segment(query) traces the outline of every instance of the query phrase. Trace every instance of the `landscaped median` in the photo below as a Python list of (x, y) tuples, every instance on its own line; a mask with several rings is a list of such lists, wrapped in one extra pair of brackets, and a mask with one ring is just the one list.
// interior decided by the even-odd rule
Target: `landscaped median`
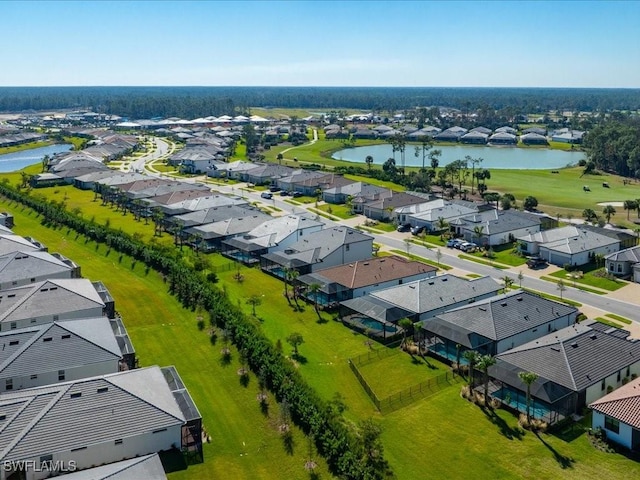
[(475, 262), (484, 265), (504, 270), (511, 267), (504, 265), (497, 263), (492, 260), (486, 260), (482, 258), (471, 255), (465, 254), (461, 254), (457, 256), (459, 258)]

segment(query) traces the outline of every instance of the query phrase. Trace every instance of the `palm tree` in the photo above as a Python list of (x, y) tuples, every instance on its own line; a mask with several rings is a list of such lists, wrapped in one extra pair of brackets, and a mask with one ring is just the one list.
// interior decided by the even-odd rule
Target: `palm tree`
[(531, 389), (531, 385), (540, 377), (536, 373), (530, 372), (520, 371), (518, 375), (521, 381), (525, 384), (527, 388), (526, 395), (526, 408), (527, 422), (530, 423), (530, 411)]
[(474, 379), (474, 369), (480, 357), (479, 353), (473, 350), (467, 350), (463, 352), (462, 357), (468, 362), (469, 368), (469, 386), (473, 387)]
[(488, 397), (488, 387), (489, 379), (488, 370), (491, 366), (495, 365), (496, 361), (494, 357), (490, 355), (481, 355), (476, 364), (478, 368), (482, 370), (484, 375), (484, 394), (485, 406), (489, 406)]
[(413, 327), (413, 323), (410, 319), (406, 318), (401, 318), (403, 319), (399, 320), (398, 324), (403, 330), (403, 339), (401, 345), (401, 347), (405, 345), (407, 336), (407, 331), (408, 333), (409, 329)]
[(372, 166), (374, 160), (372, 156), (371, 155), (367, 155), (369, 156), (366, 156), (365, 161), (368, 170), (371, 170), (371, 166)]
[(298, 271), (294, 269), (290, 269), (288, 277), (290, 282), (291, 282), (292, 292), (293, 298), (296, 305), (296, 309), (300, 309), (298, 302), (298, 293), (297, 289), (295, 285), (295, 282), (299, 275)]
[(314, 282), (309, 285), (308, 290), (310, 294), (313, 294), (314, 308), (319, 319), (321, 319), (321, 316), (318, 307), (318, 293), (321, 289), (321, 285), (318, 283)]
[(589, 208), (585, 209), (584, 209), (582, 214), (585, 219), (585, 220), (589, 222), (593, 220), (597, 220), (597, 215), (593, 209)]
[(606, 205), (603, 209), (603, 214), (605, 215), (607, 224), (608, 223), (610, 223), (610, 217), (616, 214), (616, 212), (615, 208), (611, 205)]
[(501, 280), (503, 281), (504, 285), (504, 293), (506, 293), (513, 284), (514, 282), (513, 278), (512, 278), (508, 276), (504, 276)]
[(636, 210), (637, 208), (637, 204), (635, 200), (625, 200), (623, 204), (623, 208), (627, 211), (627, 220), (629, 220), (629, 215), (631, 210)]
[(482, 239), (484, 231), (484, 226), (478, 225), (473, 228), (474, 236), (477, 240), (479, 244), (482, 243)]

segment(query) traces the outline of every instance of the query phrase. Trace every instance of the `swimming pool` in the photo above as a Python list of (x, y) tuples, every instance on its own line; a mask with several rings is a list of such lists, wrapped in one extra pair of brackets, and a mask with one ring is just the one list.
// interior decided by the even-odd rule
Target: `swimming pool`
[[(492, 396), (501, 400), (509, 406), (518, 410), (519, 412), (526, 413), (526, 394), (506, 386), (503, 386), (500, 390), (496, 391)], [(550, 417), (550, 408), (545, 404), (531, 397), (530, 408), (530, 413), (533, 418), (544, 419)]]
[(397, 327), (390, 325), (384, 325), (381, 323), (368, 317), (352, 317), (353, 320), (358, 322), (370, 330), (382, 332), (384, 331), (388, 333), (394, 333), (398, 331)]

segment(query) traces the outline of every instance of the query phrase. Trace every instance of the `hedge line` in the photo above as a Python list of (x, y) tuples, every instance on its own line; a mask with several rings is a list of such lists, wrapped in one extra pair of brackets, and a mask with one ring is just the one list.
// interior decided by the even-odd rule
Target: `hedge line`
[(0, 194), (32, 209), (43, 217), (43, 224), (51, 226), (65, 226), (94, 241), (105, 244), (119, 252), (130, 256), (167, 277), (170, 292), (178, 298), (185, 307), (193, 309), (202, 308), (209, 312), (212, 323), (227, 330), (236, 347), (246, 353), (248, 363), (253, 372), (262, 376), (268, 387), (280, 402), (285, 398), (290, 407), (292, 420), (308, 435), (312, 435), (319, 453), (326, 459), (332, 474), (347, 479), (382, 479), (393, 475), (384, 457), (378, 430), (369, 422), (363, 422), (362, 428), (348, 428), (339, 410), (333, 405), (322, 400), (256, 325), (236, 306), (231, 303), (224, 292), (207, 281), (204, 275), (188, 266), (176, 253), (174, 249), (144, 243), (123, 232), (81, 217), (67, 211), (64, 204), (32, 196), (3, 182), (0, 186)]

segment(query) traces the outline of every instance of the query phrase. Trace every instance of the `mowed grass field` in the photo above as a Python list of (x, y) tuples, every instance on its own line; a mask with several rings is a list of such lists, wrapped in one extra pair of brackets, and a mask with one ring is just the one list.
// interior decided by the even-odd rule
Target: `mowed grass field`
[[(171, 480), (224, 478), (277, 480), (283, 478), (308, 479), (310, 474), (303, 468), (308, 456), (308, 442), (301, 432), (294, 428), (294, 446), (292, 454), (287, 453), (276, 425), (279, 412), (275, 400), (271, 398), (268, 418), (262, 414), (256, 397), (258, 390), (256, 377), (252, 376), (247, 387), (241, 386), (237, 370), (240, 366), (237, 351), (232, 352), (232, 362), (226, 366), (221, 362), (220, 343), (212, 346), (207, 332), (197, 330), (197, 313), (185, 309), (168, 293), (160, 275), (153, 271), (147, 273), (142, 263), (133, 264), (132, 260), (113, 251), (107, 256), (105, 246), (88, 242), (65, 229), (53, 230), (42, 226), (39, 219), (27, 209), (0, 199), (0, 207), (15, 214), (15, 233), (33, 236), (47, 245), (50, 252), (59, 252), (81, 265), (83, 277), (103, 281), (115, 299), (117, 311), (122, 315), (142, 366), (155, 365), (175, 365), (196, 403), (203, 417), (203, 424), (212, 440), (204, 448), (205, 462), (168, 475)], [(325, 462), (314, 453), (320, 478), (330, 478)]]

